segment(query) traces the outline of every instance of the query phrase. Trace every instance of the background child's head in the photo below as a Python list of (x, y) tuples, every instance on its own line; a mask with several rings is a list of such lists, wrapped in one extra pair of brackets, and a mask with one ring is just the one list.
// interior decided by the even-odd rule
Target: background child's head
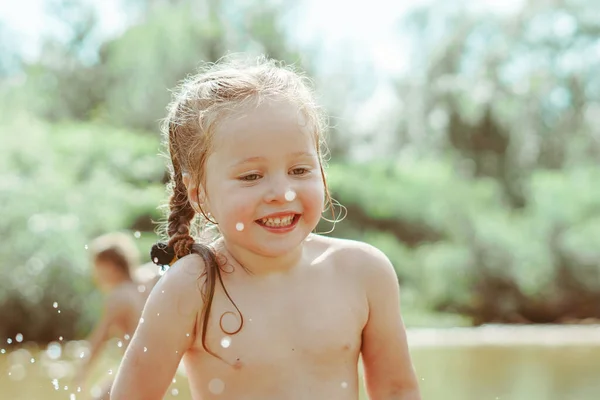
[(93, 240), (90, 246), (92, 260), (94, 271), (94, 277), (97, 283), (103, 290), (121, 282), (132, 280), (133, 270), (139, 265), (139, 252), (131, 236), (124, 233), (117, 232), (103, 235)]
[[(206, 163), (222, 141), (225, 129), (229, 133), (235, 131), (235, 140), (243, 140), (246, 136), (260, 131), (260, 122), (283, 127), (291, 119), (300, 135), (310, 138), (315, 167), (310, 179), (318, 176), (321, 196), (330, 201), (323, 171), (324, 141), (324, 114), (317, 104), (307, 79), (301, 75), (273, 60), (260, 58), (254, 62), (232, 59), (228, 59), (212, 65), (203, 72), (183, 82), (175, 93), (165, 124), (165, 141), (168, 146), (171, 161), (170, 210), (166, 232), (177, 256), (180, 257), (189, 253), (190, 246), (194, 241), (191, 235), (200, 232), (190, 232), (190, 225), (197, 212), (201, 214), (200, 230), (206, 221), (214, 222), (209, 214), (213, 212), (208, 205), (230, 200), (223, 197), (215, 199), (206, 188), (208, 175), (221, 169), (221, 165), (217, 165), (209, 171)], [(261, 113), (265, 117), (260, 121), (242, 120), (250, 114), (255, 116)], [(220, 231), (228, 229), (235, 234), (235, 222), (228, 221), (227, 228), (219, 225)], [(249, 124), (246, 133), (243, 125), (232, 128), (237, 119)], [(318, 210), (319, 218), (323, 208), (323, 199)], [(265, 143), (266, 147), (274, 145), (273, 141)]]

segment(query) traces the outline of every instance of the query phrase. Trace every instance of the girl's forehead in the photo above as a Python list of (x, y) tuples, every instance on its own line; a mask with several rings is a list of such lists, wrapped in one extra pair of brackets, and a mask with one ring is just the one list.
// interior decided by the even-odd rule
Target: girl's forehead
[(316, 146), (312, 131), (307, 125), (305, 114), (299, 107), (288, 101), (281, 101), (269, 100), (257, 105), (247, 106), (221, 121), (215, 131), (214, 142), (214, 150), (218, 152), (230, 152), (241, 153), (259, 148), (264, 149), (278, 147), (291, 149), (295, 147), (302, 147), (296, 151), (306, 151)]

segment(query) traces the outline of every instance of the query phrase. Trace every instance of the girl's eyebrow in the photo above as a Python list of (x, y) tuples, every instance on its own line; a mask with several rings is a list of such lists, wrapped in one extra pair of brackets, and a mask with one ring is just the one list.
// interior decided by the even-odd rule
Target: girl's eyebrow
[[(263, 161), (267, 158), (259, 156), (255, 156), (253, 157), (249, 157), (241, 160), (233, 164), (230, 168), (235, 168), (245, 164)], [(291, 158), (301, 158), (299, 157), (315, 158), (317, 157), (315, 153), (304, 151), (297, 151), (299, 152), (294, 152), (287, 155)]]

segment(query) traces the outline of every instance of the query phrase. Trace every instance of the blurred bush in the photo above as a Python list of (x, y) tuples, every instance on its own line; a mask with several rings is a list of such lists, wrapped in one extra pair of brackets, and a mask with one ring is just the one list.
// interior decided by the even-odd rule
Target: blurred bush
[(72, 337), (89, 328), (89, 321), (97, 317), (98, 298), (91, 286), (90, 263), (86, 251), (88, 241), (100, 234), (125, 228), (153, 230), (151, 220), (160, 218), (156, 209), (163, 197), (164, 190), (161, 182), (164, 169), (158, 154), (158, 139), (144, 135), (95, 124), (47, 124), (29, 116), (23, 116), (2, 127), (2, 131), (12, 133), (4, 137), (0, 160), (0, 228), (4, 239), (0, 244), (0, 337), (13, 337), (20, 332), (25, 338), (43, 341), (57, 340), (58, 336)]
[(335, 235), (367, 241), (379, 247), (389, 255), (396, 268), (410, 307), (424, 310), (457, 313), (470, 317), (474, 323), (493, 322), (558, 322), (595, 317), (600, 319), (600, 251), (597, 246), (598, 220), (600, 213), (600, 187), (593, 184), (600, 178), (599, 169), (585, 166), (558, 171), (535, 170), (525, 181), (527, 205), (515, 211), (503, 197), (500, 184), (491, 179), (473, 179), (462, 176), (458, 163), (441, 159), (406, 159), (401, 157), (396, 163), (382, 163), (332, 165), (329, 174), (333, 195), (348, 208), (348, 219), (336, 226)]

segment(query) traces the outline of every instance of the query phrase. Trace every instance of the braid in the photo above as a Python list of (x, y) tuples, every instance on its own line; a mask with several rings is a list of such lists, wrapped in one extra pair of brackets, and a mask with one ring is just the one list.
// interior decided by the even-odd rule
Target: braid
[(189, 201), (179, 162), (175, 156), (173, 162), (173, 174), (172, 178), (173, 184), (173, 192), (169, 201), (170, 214), (169, 212), (167, 231), (169, 238), (168, 246), (173, 248), (176, 257), (181, 258), (190, 253), (194, 240), (190, 233), (190, 228), (191, 222), (195, 215), (195, 211)]
[(161, 266), (170, 265), (176, 260), (190, 254), (194, 253), (201, 256), (206, 267), (204, 271), (199, 278), (203, 278), (206, 290), (200, 291), (204, 301), (200, 316), (202, 321), (201, 338), (203, 348), (210, 354), (224, 361), (221, 357), (209, 349), (206, 344), (206, 338), (212, 304), (216, 286), (218, 280), (226, 296), (232, 303), (240, 317), (240, 326), (230, 333), (223, 328), (222, 321), (224, 315), (230, 313), (236, 315), (229, 310), (221, 316), (219, 324), (222, 331), (228, 334), (236, 334), (243, 328), (243, 317), (237, 306), (233, 301), (224, 285), (221, 275), (221, 264), (217, 258), (216, 252), (205, 244), (196, 243), (190, 232), (191, 223), (196, 213), (189, 200), (186, 187), (183, 181), (183, 175), (175, 140), (176, 128), (174, 122), (169, 122), (168, 128), (169, 138), (169, 149), (173, 167), (171, 176), (172, 194), (169, 200), (169, 214), (167, 222), (167, 232), (169, 239), (168, 244), (158, 243), (152, 247), (151, 256), (154, 263)]

